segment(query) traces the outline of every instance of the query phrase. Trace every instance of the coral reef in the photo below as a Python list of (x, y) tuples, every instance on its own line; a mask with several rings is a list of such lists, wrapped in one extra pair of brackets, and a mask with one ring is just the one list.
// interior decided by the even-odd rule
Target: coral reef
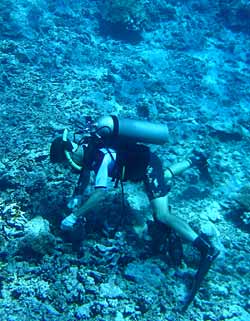
[[(189, 1), (160, 0), (148, 1), (120, 0), (108, 1), (38, 0), (0, 1), (0, 114), (1, 120), (0, 139), (0, 319), (4, 321), (25, 320), (67, 321), (71, 320), (114, 321), (212, 320), (245, 321), (250, 319), (249, 285), (250, 253), (249, 224), (250, 203), (249, 172), (250, 165), (249, 68), (250, 59), (249, 5), (247, 1)], [(190, 286), (191, 277), (196, 273), (199, 258), (190, 246), (184, 243), (184, 257), (180, 266), (175, 267), (168, 250), (169, 232), (154, 223), (149, 203), (146, 199), (141, 185), (124, 183), (125, 206), (123, 208), (120, 188), (112, 189), (100, 212), (95, 211), (71, 234), (60, 231), (60, 222), (69, 212), (67, 205), (72, 195), (79, 175), (66, 166), (51, 165), (48, 156), (51, 141), (67, 128), (73, 133), (78, 131), (78, 123), (86, 116), (98, 117), (105, 114), (113, 114), (126, 117), (152, 120), (168, 124), (170, 136), (169, 144), (151, 147), (163, 161), (164, 168), (190, 155), (193, 149), (199, 148), (207, 152), (211, 180), (206, 180), (198, 170), (191, 169), (175, 179), (169, 196), (172, 213), (184, 218), (196, 230), (204, 231), (220, 249), (221, 253), (206, 278), (193, 304), (185, 314), (179, 314), (176, 310)], [(83, 201), (94, 189), (92, 176)]]
[(125, 28), (136, 30), (141, 30), (144, 24), (148, 18), (146, 8), (148, 1), (146, 0), (117, 0), (113, 1), (105, 0), (102, 6), (103, 10), (102, 11), (102, 15), (103, 19), (116, 25), (119, 24), (125, 26)]
[(40, 255), (44, 255), (52, 252), (55, 244), (55, 237), (50, 233), (49, 222), (41, 217), (42, 216), (37, 216), (31, 220), (26, 223), (24, 227), (24, 236), (20, 240), (18, 245), (20, 249), (24, 251), (28, 251), (30, 249), (36, 253)]
[(248, 184), (247, 184), (242, 187), (233, 195), (233, 198), (240, 206), (241, 211), (240, 216), (241, 221), (242, 219), (243, 224), (250, 226), (250, 185)]
[(238, 192), (235, 196), (235, 200), (242, 206), (245, 211), (250, 211), (250, 185), (244, 185), (244, 186), (240, 188)]

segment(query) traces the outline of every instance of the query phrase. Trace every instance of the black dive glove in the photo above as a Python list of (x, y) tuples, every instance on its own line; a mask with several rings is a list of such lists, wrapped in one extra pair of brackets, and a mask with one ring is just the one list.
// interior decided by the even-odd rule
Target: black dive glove
[(197, 167), (200, 172), (201, 176), (202, 179), (206, 180), (211, 183), (213, 183), (212, 177), (210, 175), (208, 168), (208, 163), (207, 158), (208, 160), (207, 154), (194, 150), (193, 152), (193, 156), (192, 156), (188, 159), (191, 161), (191, 165)]
[(207, 169), (208, 165), (207, 159), (207, 155), (205, 153), (194, 150), (193, 153), (193, 155), (189, 158), (191, 162), (191, 165), (196, 167), (201, 171), (203, 171)]

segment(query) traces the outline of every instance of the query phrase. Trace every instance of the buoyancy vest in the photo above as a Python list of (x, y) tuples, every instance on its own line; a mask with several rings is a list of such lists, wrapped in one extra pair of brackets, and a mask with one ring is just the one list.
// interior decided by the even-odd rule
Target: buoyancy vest
[(127, 143), (123, 141), (108, 142), (104, 140), (94, 138), (89, 140), (88, 144), (84, 148), (84, 152), (83, 165), (90, 170), (95, 170), (95, 164), (98, 163), (98, 158), (100, 154), (100, 149), (105, 148), (109, 153), (109, 149), (116, 151), (116, 156), (115, 165), (113, 170), (110, 176), (115, 180), (120, 180), (124, 181), (127, 180), (138, 181), (144, 178), (146, 169), (148, 165), (150, 156), (150, 152), (149, 147), (142, 144), (134, 143)]

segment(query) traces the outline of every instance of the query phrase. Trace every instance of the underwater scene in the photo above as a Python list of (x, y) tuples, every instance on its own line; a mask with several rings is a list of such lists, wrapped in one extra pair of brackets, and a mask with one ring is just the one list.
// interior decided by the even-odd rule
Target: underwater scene
[(246, 0), (179, 0), (0, 0), (0, 7), (0, 310), (0, 321), (224, 321), (250, 321), (250, 26), (250, 2)]

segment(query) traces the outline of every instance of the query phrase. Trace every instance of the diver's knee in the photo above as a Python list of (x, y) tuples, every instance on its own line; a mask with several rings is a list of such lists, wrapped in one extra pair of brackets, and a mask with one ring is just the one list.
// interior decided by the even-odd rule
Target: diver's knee
[(169, 211), (168, 197), (167, 195), (165, 196), (153, 199), (151, 202), (154, 214), (154, 218), (159, 221), (163, 223), (165, 223), (168, 221)]
[(157, 211), (167, 211), (169, 210), (168, 197), (166, 194), (165, 196), (152, 199), (151, 202), (153, 209)]

